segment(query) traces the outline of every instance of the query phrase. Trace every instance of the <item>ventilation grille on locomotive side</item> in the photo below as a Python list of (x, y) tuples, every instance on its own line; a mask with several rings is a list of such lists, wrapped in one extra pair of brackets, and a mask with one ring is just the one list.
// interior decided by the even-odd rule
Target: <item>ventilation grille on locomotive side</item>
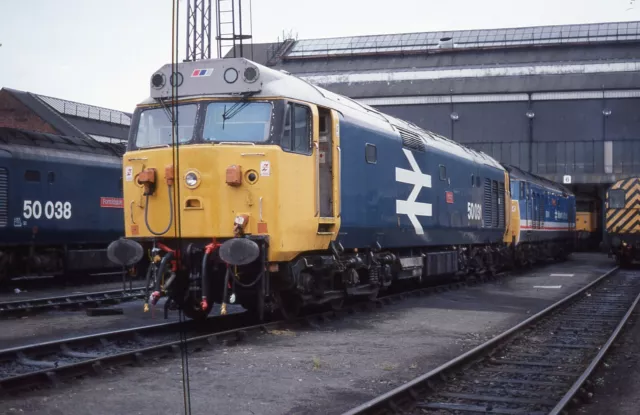
[(0, 168), (0, 227), (6, 227), (8, 224), (8, 205), (9, 201), (8, 194), (8, 190), (9, 185), (8, 178), (8, 171), (4, 168)]

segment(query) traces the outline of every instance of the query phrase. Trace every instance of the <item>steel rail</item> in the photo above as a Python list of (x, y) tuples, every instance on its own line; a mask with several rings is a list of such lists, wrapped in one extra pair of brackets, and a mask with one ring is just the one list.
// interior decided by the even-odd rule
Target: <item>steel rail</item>
[[(349, 316), (358, 311), (366, 312), (388, 305), (393, 305), (408, 298), (445, 292), (497, 280), (504, 277), (521, 274), (518, 272), (508, 271), (492, 275), (474, 276), (465, 281), (458, 281), (401, 292), (384, 295), (373, 301), (365, 301), (347, 305), (342, 310), (331, 310), (303, 316), (289, 321), (277, 320), (259, 324), (246, 313), (235, 313), (224, 316), (209, 317), (205, 322), (190, 320), (183, 322), (172, 322), (101, 333), (40, 343), (0, 350), (0, 392), (21, 389), (51, 383), (57, 383), (60, 379), (101, 372), (104, 365), (129, 364), (142, 364), (147, 354), (174, 354), (180, 350), (181, 340), (157, 339), (158, 336), (176, 333), (180, 330), (188, 332), (186, 343), (190, 345), (201, 342), (206, 346), (220, 341), (235, 340), (243, 340), (251, 332), (268, 332), (271, 328), (290, 329), (300, 325), (306, 327)], [(139, 345), (130, 345), (119, 351), (117, 346), (109, 349), (113, 343), (120, 339), (126, 339)], [(11, 373), (17, 367), (26, 373)], [(102, 348), (92, 353), (86, 350), (97, 347)], [(155, 344), (145, 346), (144, 342), (155, 341)], [(57, 360), (42, 360), (55, 355)]]
[[(55, 383), (64, 378), (93, 373), (100, 373), (104, 365), (127, 364), (141, 364), (147, 354), (157, 354), (175, 353), (179, 350), (180, 340), (160, 341), (150, 346), (130, 347), (126, 350), (107, 354), (109, 345), (120, 339), (127, 339), (139, 342), (182, 330), (189, 332), (186, 343), (191, 344), (202, 342), (209, 344), (230, 339), (242, 340), (251, 332), (267, 332), (271, 329), (289, 329), (300, 325), (304, 327), (348, 316), (358, 311), (366, 312), (387, 305), (391, 305), (408, 298), (448, 291), (496, 280), (511, 274), (505, 272), (492, 276), (474, 277), (465, 282), (456, 282), (386, 295), (372, 301), (367, 300), (346, 306), (340, 310), (332, 310), (302, 316), (289, 321), (279, 320), (257, 324), (245, 313), (235, 313), (224, 316), (209, 317), (205, 322), (190, 320), (184, 323), (172, 322), (75, 337), (0, 350), (0, 391), (17, 390), (46, 383)], [(23, 369), (31, 367), (35, 369), (24, 373), (13, 373), (3, 377), (3, 364), (9, 368), (18, 366)], [(97, 346), (103, 347), (102, 354), (86, 353), (86, 349)], [(83, 359), (65, 365), (64, 359)], [(42, 360), (55, 355), (57, 360)]]
[[(343, 415), (353, 415), (403, 412), (399, 409), (402, 405), (395, 402), (402, 402), (402, 404), (415, 403), (423, 393), (430, 394), (433, 390), (433, 384), (448, 378), (446, 374), (457, 368), (471, 363), (490, 352), (519, 334), (526, 328), (530, 327), (559, 308), (570, 303), (579, 296), (614, 275), (620, 268), (616, 266), (585, 286), (507, 330), (484, 343), (424, 374), (406, 383), (343, 413)], [(587, 369), (564, 396), (553, 411), (559, 411), (564, 408), (586, 380), (620, 331), (640, 299), (639, 294), (603, 348), (593, 360)]]
[(112, 304), (144, 298), (144, 287), (138, 287), (130, 289), (118, 289), (56, 296), (25, 299), (0, 302), (0, 317), (5, 317), (20, 314), (38, 312), (42, 312), (47, 310), (63, 308), (83, 308), (91, 305)]
[(613, 343), (618, 337), (623, 328), (634, 311), (640, 299), (640, 294), (638, 294), (632, 304), (607, 341), (590, 363), (586, 370), (582, 374), (574, 383), (569, 390), (555, 407), (550, 411), (549, 415), (556, 415), (561, 413), (566, 408), (582, 386), (583, 386), (598, 365), (603, 359)]
[(143, 353), (168, 348), (174, 353), (174, 346), (181, 341), (166, 340), (166, 336), (176, 335), (180, 330), (190, 332), (191, 340), (202, 336), (203, 331), (209, 336), (218, 334), (242, 323), (245, 313), (234, 313), (229, 315), (211, 317), (204, 322), (192, 321), (163, 323), (69, 338), (16, 347), (0, 350), (0, 391), (37, 385), (45, 380), (57, 382), (60, 376), (81, 375), (91, 371), (100, 371), (102, 362), (114, 362), (128, 358), (129, 362), (141, 360)]

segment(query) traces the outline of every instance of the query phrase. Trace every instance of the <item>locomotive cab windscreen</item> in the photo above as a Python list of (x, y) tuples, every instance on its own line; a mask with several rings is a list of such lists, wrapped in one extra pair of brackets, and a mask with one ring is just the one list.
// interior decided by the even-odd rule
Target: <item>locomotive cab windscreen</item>
[(608, 200), (610, 209), (623, 209), (625, 206), (625, 190), (621, 189), (614, 189), (609, 191), (609, 198)]

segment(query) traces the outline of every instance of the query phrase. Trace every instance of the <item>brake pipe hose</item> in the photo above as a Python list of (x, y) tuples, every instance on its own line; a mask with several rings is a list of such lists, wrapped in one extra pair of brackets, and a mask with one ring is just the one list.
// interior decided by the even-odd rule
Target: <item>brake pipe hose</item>
[(170, 218), (169, 223), (165, 230), (159, 233), (152, 230), (150, 226), (148, 221), (149, 199), (149, 194), (146, 195), (145, 208), (145, 215), (144, 213), (145, 224), (150, 233), (154, 235), (159, 236), (163, 235), (169, 231), (173, 224), (174, 206), (173, 208), (172, 186), (168, 185), (169, 204), (170, 210), (170, 215), (169, 213)]
[(212, 243), (208, 244), (205, 248), (205, 253), (203, 257), (201, 269), (202, 274), (201, 277), (201, 286), (202, 292), (201, 309), (206, 311), (209, 307), (208, 300), (209, 286), (209, 282), (207, 277), (208, 271), (207, 263), (211, 254), (222, 245), (218, 243), (214, 239)]

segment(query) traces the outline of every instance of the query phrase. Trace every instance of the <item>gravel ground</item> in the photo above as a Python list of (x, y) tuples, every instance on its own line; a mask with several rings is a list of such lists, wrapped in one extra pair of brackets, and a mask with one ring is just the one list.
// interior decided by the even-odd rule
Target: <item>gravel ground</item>
[(612, 414), (640, 414), (640, 357), (638, 353), (640, 349), (640, 315), (636, 309), (635, 315), (632, 315), (630, 320), (604, 361), (590, 379), (596, 386), (592, 402), (579, 407), (576, 413), (589, 415)]
[[(597, 277), (613, 267), (613, 262), (600, 254), (574, 254), (573, 260), (533, 271), (527, 275), (507, 278), (494, 283), (409, 300), (368, 313), (359, 313), (346, 319), (303, 330), (271, 332), (237, 346), (211, 348), (189, 356), (192, 413), (277, 414), (340, 413), (436, 367), (512, 326)], [(183, 397), (180, 359), (171, 359), (140, 368), (119, 368), (101, 377), (87, 378), (55, 389), (38, 391), (14, 397), (5, 397), (0, 404), (0, 413), (53, 414), (139, 414), (159, 411), (164, 414), (183, 414)]]

